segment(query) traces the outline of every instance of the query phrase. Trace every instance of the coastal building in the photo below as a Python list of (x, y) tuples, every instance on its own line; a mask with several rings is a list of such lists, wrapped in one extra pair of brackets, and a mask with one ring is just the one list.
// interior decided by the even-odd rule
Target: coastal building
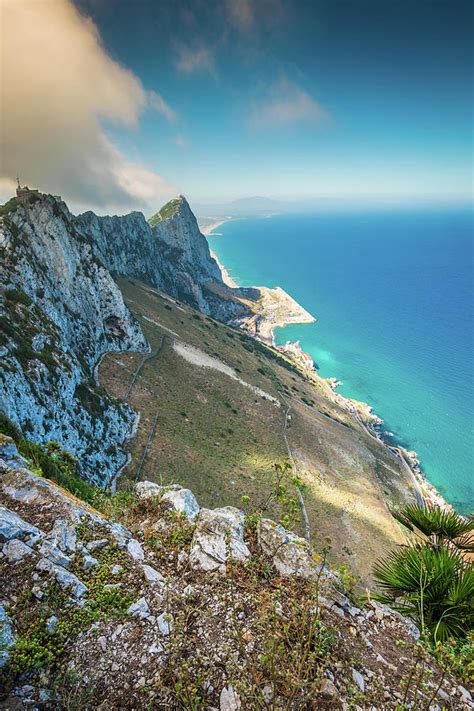
[(287, 341), (285, 345), (278, 345), (277, 348), (280, 352), (285, 353), (289, 357), (311, 370), (315, 369), (314, 362), (310, 354), (302, 350), (299, 341), (293, 342)]

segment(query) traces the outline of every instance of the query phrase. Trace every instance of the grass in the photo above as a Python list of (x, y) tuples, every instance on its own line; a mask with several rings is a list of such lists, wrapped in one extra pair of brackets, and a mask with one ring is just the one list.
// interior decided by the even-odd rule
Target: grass
[[(192, 489), (202, 506), (233, 505), (241, 508), (241, 496), (250, 497), (249, 509), (257, 509), (271, 491), (274, 463), (283, 463), (287, 457), (282, 431), (286, 403), (293, 405), (287, 434), (305, 485), (304, 498), (315, 538), (328, 537), (332, 539), (334, 561), (341, 565), (350, 562), (358, 575), (367, 578), (373, 560), (389, 545), (401, 540), (401, 533), (386, 508), (382, 498), (381, 484), (391, 503), (398, 504), (406, 494), (404, 477), (382, 447), (355, 428), (350, 415), (338, 405), (336, 397), (322, 380), (309, 378), (276, 352), (237, 329), (231, 328), (161, 295), (155, 290), (132, 280), (118, 280), (125, 299), (139, 320), (153, 349), (165, 335), (164, 345), (158, 356), (146, 363), (130, 397), (130, 403), (142, 414), (137, 436), (129, 445), (133, 459), (119, 485), (126, 488), (134, 482), (139, 462), (156, 416), (156, 430), (138, 477), (164, 483), (177, 482)], [(245, 382), (260, 388), (280, 400), (283, 406), (278, 408), (220, 372), (190, 364), (173, 350), (171, 330), (181, 339), (232, 367)], [(101, 382), (113, 396), (122, 397), (143, 354), (111, 354), (103, 360), (100, 372)], [(279, 512), (275, 510), (270, 515), (278, 520)], [(162, 325), (168, 332), (143, 317)]]
[(156, 213), (151, 217), (150, 217), (148, 221), (151, 227), (155, 227), (158, 223), (164, 220), (168, 219), (175, 214), (180, 204), (180, 200), (175, 198), (171, 200), (167, 203)]

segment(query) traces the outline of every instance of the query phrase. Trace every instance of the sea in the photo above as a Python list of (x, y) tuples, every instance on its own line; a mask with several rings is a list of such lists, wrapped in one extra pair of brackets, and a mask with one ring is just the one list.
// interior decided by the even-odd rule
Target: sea
[(209, 244), (238, 286), (281, 286), (318, 320), (313, 324), (295, 325), (275, 330), (276, 343), (299, 340), (302, 348), (313, 356), (322, 377), (335, 377), (342, 382), (339, 393), (369, 403), (384, 422), (388, 440), (418, 453), (424, 475), (461, 514), (474, 510), (474, 374), (473, 211), (468, 208), (438, 208), (331, 210), (310, 214), (286, 214), (233, 220), (219, 226), (208, 237)]

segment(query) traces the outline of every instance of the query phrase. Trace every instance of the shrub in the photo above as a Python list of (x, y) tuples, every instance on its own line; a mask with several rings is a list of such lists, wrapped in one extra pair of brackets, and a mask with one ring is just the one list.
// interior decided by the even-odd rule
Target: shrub
[(465, 519), (454, 512), (446, 512), (437, 507), (426, 508), (413, 505), (394, 515), (416, 536), (414, 541), (391, 552), (388, 557), (375, 565), (373, 573), (381, 592), (374, 597), (413, 619), (423, 632), (427, 633), (435, 643), (444, 641), (452, 637), (461, 639), (474, 628), (474, 565), (465, 557), (464, 550), (472, 550), (472, 532), (474, 528), (474, 518)]

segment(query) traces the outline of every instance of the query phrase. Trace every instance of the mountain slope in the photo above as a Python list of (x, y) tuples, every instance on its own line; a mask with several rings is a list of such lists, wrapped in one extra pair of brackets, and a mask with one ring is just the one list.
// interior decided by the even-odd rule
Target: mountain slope
[[(24, 191), (1, 209), (0, 226), (1, 270), (2, 352), (2, 374), (0, 384), (0, 405), (9, 418), (36, 441), (56, 440), (80, 458), (84, 476), (106, 485), (126, 459), (119, 447), (132, 430), (136, 415), (127, 406), (113, 402), (96, 382), (94, 369), (103, 354), (109, 351), (145, 350), (148, 346), (139, 326), (130, 314), (111, 274), (138, 277), (179, 297), (202, 311), (224, 318), (246, 311), (222, 282), (219, 269), (210, 255), (208, 246), (185, 199), (179, 198), (172, 216), (152, 229), (140, 212), (121, 217), (97, 217), (91, 211), (75, 218), (59, 198), (32, 191)], [(218, 287), (223, 297), (213, 292), (209, 286)]]

